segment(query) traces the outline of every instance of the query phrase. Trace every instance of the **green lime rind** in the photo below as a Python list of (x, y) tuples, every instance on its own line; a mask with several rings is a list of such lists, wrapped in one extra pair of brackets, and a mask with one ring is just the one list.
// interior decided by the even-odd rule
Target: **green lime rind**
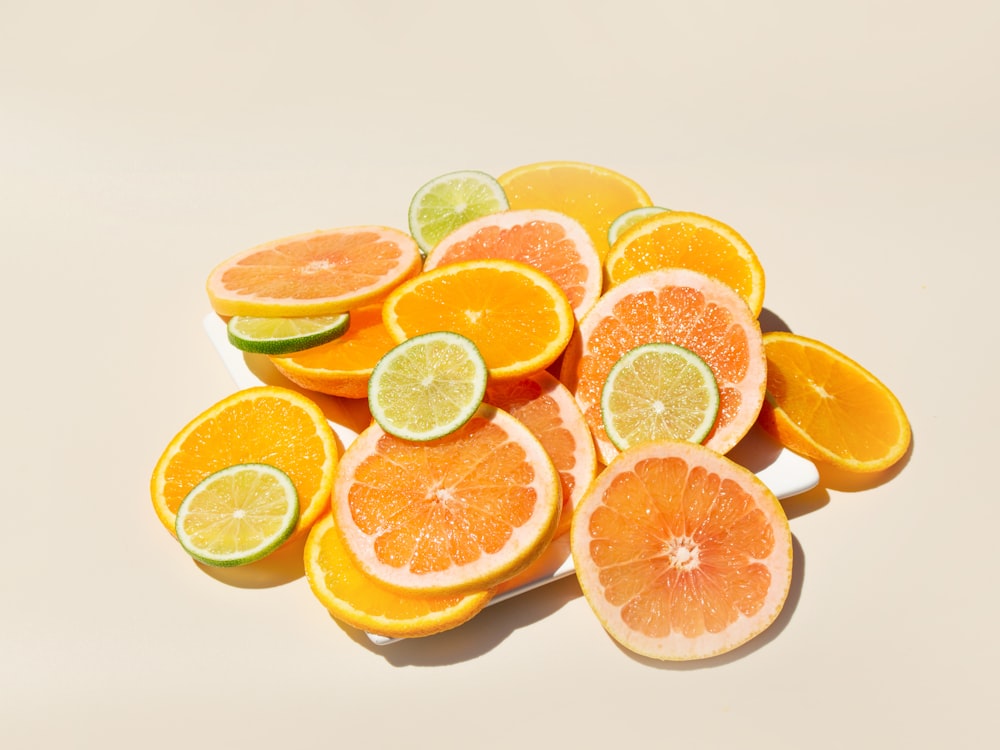
[(644, 219), (650, 216), (666, 212), (670, 210), (659, 206), (643, 206), (626, 211), (617, 217), (610, 225), (608, 231), (608, 242), (609, 246), (613, 246), (622, 233)]
[(368, 403), (373, 419), (389, 434), (409, 441), (427, 441), (443, 437), (457, 430), (473, 416), (484, 398), (488, 376), (486, 363), (475, 344), (465, 336), (449, 331), (436, 331), (415, 336), (395, 346), (381, 358), (374, 368), (368, 384)]
[(612, 444), (621, 451), (639, 443), (654, 440), (672, 440), (702, 443), (712, 430), (718, 417), (720, 397), (716, 379), (709, 365), (693, 351), (671, 343), (653, 342), (630, 349), (613, 365), (602, 389), (601, 410), (603, 425)]
[(246, 352), (273, 355), (289, 354), (322, 345), (343, 335), (348, 329), (350, 322), (350, 314), (346, 312), (332, 315), (301, 317), (270, 317), (234, 316), (227, 322), (227, 337), (236, 348)]
[(445, 237), (453, 231), (471, 220), (508, 210), (509, 203), (503, 188), (495, 178), (484, 172), (476, 170), (463, 170), (440, 175), (421, 186), (412, 197), (408, 212), (408, 223), (410, 232), (424, 256)]
[(298, 493), (292, 481), (285, 472), (269, 464), (247, 463), (230, 466), (210, 474), (200, 482), (185, 496), (176, 513), (175, 534), (180, 544), (193, 559), (210, 566), (233, 567), (253, 563), (265, 557), (282, 545), (294, 531), (299, 519)]

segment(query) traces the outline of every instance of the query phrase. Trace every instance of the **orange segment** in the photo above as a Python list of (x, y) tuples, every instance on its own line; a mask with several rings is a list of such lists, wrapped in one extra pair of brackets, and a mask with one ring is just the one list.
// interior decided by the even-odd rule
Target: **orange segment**
[(215, 267), (208, 277), (206, 288), (213, 309), (222, 316), (310, 316), (344, 312), (381, 299), (396, 285), (419, 271), (422, 258), (416, 243), (408, 234), (392, 228), (373, 226), (358, 226), (311, 232), (269, 242), (235, 255)]
[(316, 523), (310, 532), (304, 551), (305, 571), (311, 590), (332, 616), (349, 625), (372, 634), (392, 638), (421, 637), (445, 631), (464, 623), (480, 612), (490, 600), (491, 594), (486, 591), (454, 596), (409, 596), (385, 587), (362, 572), (349, 554), (331, 516), (327, 514)]
[(156, 464), (151, 479), (151, 493), (154, 509), (163, 524), (173, 535), (177, 509), (189, 491), (210, 474), (236, 464), (265, 463), (284, 471), (294, 483), (299, 499), (299, 520), (291, 538), (296, 538), (306, 531), (327, 508), (338, 458), (338, 450), (333, 431), (322, 411), (314, 402), (294, 391), (274, 386), (263, 386), (240, 391), (220, 401), (194, 418), (172, 439)]
[(289, 380), (303, 388), (336, 396), (355, 399), (366, 398), (368, 380), (376, 364), (396, 343), (383, 324), (381, 304), (377, 304), (351, 311), (349, 328), (343, 336), (326, 344), (284, 356), (273, 356), (269, 358), (279, 372)]
[(485, 398), (486, 402), (509, 413), (524, 424), (538, 439), (547, 452), (559, 474), (563, 501), (556, 537), (568, 532), (573, 510), (597, 472), (596, 452), (589, 429), (571, 392), (548, 372), (544, 371), (524, 379), (495, 383), (489, 386)]
[(562, 500), (558, 475), (543, 447), (525, 426), (503, 411), (485, 405), (463, 428), (441, 439), (423, 442), (406, 441), (389, 435), (373, 423), (344, 453), (334, 486), (332, 506), (335, 522), (343, 535), (349, 552), (364, 572), (388, 587), (406, 592), (442, 595), (487, 590), (528, 566), (542, 553), (555, 532)]
[(762, 311), (765, 285), (763, 269), (756, 254), (747, 242), (731, 227), (713, 218), (690, 212), (670, 211), (657, 214), (639, 221), (620, 235), (604, 262), (609, 286), (621, 283), (639, 274), (654, 270), (677, 267), (695, 270), (717, 279), (733, 288), (747, 302), (755, 317)]
[(634, 652), (661, 660), (683, 660), (703, 658), (730, 651), (766, 629), (781, 611), (790, 586), (792, 566), (792, 541), (787, 519), (774, 494), (751, 472), (713, 451), (695, 443), (647, 442), (623, 452), (600, 474), (577, 509), (571, 531), (571, 549), (581, 589), (595, 614), (613, 638)]
[(607, 464), (618, 452), (605, 433), (600, 408), (601, 393), (611, 368), (623, 354), (639, 345), (654, 342), (671, 343), (693, 351), (709, 365), (718, 383), (720, 402), (716, 423), (703, 444), (721, 453), (729, 451), (753, 426), (763, 402), (766, 377), (766, 364), (758, 321), (742, 299), (728, 286), (701, 273), (683, 269), (669, 269), (641, 274), (607, 291), (585, 317), (563, 359), (561, 379), (574, 393), (595, 438), (600, 458)]
[(571, 307), (564, 293), (547, 275), (523, 263), (508, 260), (484, 259), (452, 263), (420, 274), (397, 287), (386, 300), (383, 310), (383, 319), (390, 334), (397, 342), (428, 332), (445, 330), (461, 334), (475, 343), (487, 364), (490, 377), (497, 379), (519, 377), (545, 369), (560, 355), (573, 332), (575, 321)]
[(575, 161), (548, 161), (519, 166), (496, 178), (505, 191), (511, 209), (549, 209), (566, 214), (582, 224), (590, 236), (600, 258), (605, 258), (609, 250), (607, 237), (611, 223), (626, 210), (653, 205), (650, 197), (637, 182), (617, 172), (600, 166)]
[(760, 425), (784, 446), (807, 457), (850, 471), (863, 473), (879, 471), (890, 467), (904, 456), (910, 446), (911, 430), (907, 417), (898, 399), (881, 381), (855, 361), (824, 343), (791, 333), (772, 332), (764, 335), (763, 339), (768, 366), (767, 393), (760, 417)]
[(565, 293), (578, 319), (589, 309), (601, 293), (603, 269), (596, 248), (584, 228), (576, 221), (559, 212), (537, 209), (525, 209), (494, 214), (468, 222), (442, 239), (428, 255), (424, 264), (425, 271), (456, 261), (486, 258), (499, 258), (523, 262), (547, 274)]

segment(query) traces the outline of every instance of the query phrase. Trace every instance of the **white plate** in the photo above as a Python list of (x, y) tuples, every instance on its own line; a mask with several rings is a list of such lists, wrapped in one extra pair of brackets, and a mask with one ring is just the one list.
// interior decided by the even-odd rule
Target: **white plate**
[[(300, 389), (282, 376), (265, 356), (242, 353), (228, 341), (225, 324), (215, 313), (208, 313), (203, 320), (204, 328), (239, 390), (262, 385), (278, 385), (303, 392), (319, 404), (327, 416), (343, 448), (349, 445), (370, 422), (370, 414), (364, 399), (341, 399)], [(727, 455), (751, 470), (781, 499), (797, 495), (816, 486), (820, 477), (814, 463), (781, 447), (756, 428)], [(573, 565), (568, 546), (568, 537), (564, 536), (553, 543), (538, 564), (539, 570), (537, 577), (494, 598), (489, 605), (503, 601), (573, 573)], [(398, 640), (367, 634), (374, 644), (384, 645)]]

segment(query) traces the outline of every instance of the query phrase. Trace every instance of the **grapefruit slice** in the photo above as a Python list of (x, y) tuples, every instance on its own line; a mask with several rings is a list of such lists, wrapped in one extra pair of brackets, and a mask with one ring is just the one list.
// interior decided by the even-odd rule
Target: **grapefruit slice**
[(712, 450), (693, 443), (662, 441), (644, 443), (624, 451), (600, 473), (577, 509), (571, 529), (571, 550), (583, 595), (608, 633), (625, 647), (641, 655), (663, 660), (686, 660), (703, 658), (728, 652), (765, 630), (782, 610), (790, 586), (793, 556), (792, 539), (786, 516), (776, 497), (753, 473)]
[(415, 442), (391, 436), (375, 423), (365, 430), (343, 454), (332, 494), (333, 515), (348, 550), (362, 571), (386, 586), (411, 594), (447, 595), (486, 590), (521, 571), (542, 553), (556, 531), (561, 503), (559, 477), (543, 446), (522, 423), (503, 411), (484, 405), (462, 428), (438, 440)]
[(418, 246), (410, 235), (392, 228), (375, 226), (354, 226), (313, 232), (275, 240), (236, 254), (215, 267), (208, 276), (206, 287), (212, 308), (221, 316), (242, 315), (268, 317), (284, 317), (326, 315), (344, 312), (381, 299), (394, 287), (419, 271), (422, 259)]
[(691, 350), (709, 365), (717, 382), (720, 403), (716, 422), (703, 444), (723, 454), (729, 450), (752, 428), (763, 403), (766, 380), (766, 364), (759, 322), (742, 298), (729, 286), (702, 273), (683, 269), (666, 269), (640, 274), (607, 291), (582, 321), (564, 355), (560, 379), (573, 391), (595, 438), (601, 460), (606, 464), (618, 453), (605, 431), (601, 411), (601, 396), (612, 367), (627, 352), (643, 344), (658, 342), (672, 344)]
[(565, 293), (578, 319), (592, 306), (601, 293), (603, 267), (594, 244), (584, 227), (572, 218), (556, 211), (536, 209), (508, 211), (472, 220), (444, 237), (429, 253), (424, 265), (425, 271), (457, 261), (490, 258), (498, 258), (523, 262), (547, 274)]

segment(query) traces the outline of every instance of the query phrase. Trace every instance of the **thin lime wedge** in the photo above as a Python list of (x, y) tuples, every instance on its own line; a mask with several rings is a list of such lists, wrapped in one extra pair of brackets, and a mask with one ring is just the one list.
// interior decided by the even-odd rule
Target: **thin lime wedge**
[(369, 407), (373, 418), (386, 432), (406, 440), (425, 441), (442, 437), (455, 431), (471, 418), (481, 403), (485, 392), (488, 372), (484, 359), (472, 341), (456, 333), (445, 331), (437, 331), (415, 336), (394, 347), (382, 357), (375, 367), (368, 383)]
[(227, 567), (247, 564), (261, 559), (281, 545), (292, 533), (298, 521), (299, 511), (298, 494), (289, 476), (274, 466), (259, 463), (236, 464), (212, 473), (193, 488), (180, 504), (176, 516), (175, 533), (180, 544), (193, 558), (207, 565)]
[(701, 443), (711, 431), (717, 418), (720, 400), (718, 386), (711, 368), (694, 352), (674, 344), (656, 342), (639, 346), (626, 352), (611, 369), (602, 391), (601, 408), (603, 424), (609, 439), (620, 450), (651, 440), (671, 440)]
[(434, 178), (418, 189), (411, 200), (408, 213), (409, 229), (424, 256), (446, 235), (471, 220), (509, 209), (509, 204), (503, 189), (494, 177), (474, 169), (448, 173)]
[(618, 237), (627, 229), (633, 226), (640, 221), (650, 216), (669, 211), (668, 209), (657, 206), (646, 206), (629, 210), (623, 213), (616, 218), (609, 227), (608, 232), (608, 240), (609, 246), (613, 246)]
[(228, 340), (236, 347), (247, 352), (274, 355), (288, 354), (315, 347), (333, 340), (344, 334), (348, 330), (350, 319), (348, 312), (333, 315), (306, 317), (268, 317), (234, 316), (227, 323)]

